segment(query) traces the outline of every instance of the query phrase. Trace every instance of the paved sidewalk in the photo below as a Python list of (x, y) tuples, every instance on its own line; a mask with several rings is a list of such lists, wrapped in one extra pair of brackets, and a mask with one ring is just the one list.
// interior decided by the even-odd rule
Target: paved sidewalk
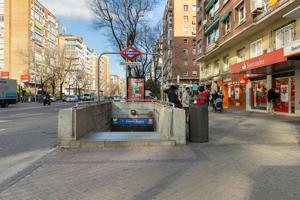
[(242, 199), (281, 199), (300, 199), (300, 148), (299, 144), (300, 128), (300, 119), (281, 116), (249, 113), (231, 113), (217, 114), (211, 113), (210, 117), (211, 121), (211, 140), (209, 144), (190, 144), (186, 146), (157, 148), (119, 148), (99, 150), (58, 150), (50, 154), (29, 170), (24, 172), (19, 181), (10, 187), (4, 190), (0, 188), (0, 199), (6, 200), (15, 199), (32, 199), (87, 200), (91, 199), (100, 200), (122, 200), (126, 199), (134, 200), (157, 199), (161, 200), (170, 199), (206, 199), (223, 199), (227, 200)]

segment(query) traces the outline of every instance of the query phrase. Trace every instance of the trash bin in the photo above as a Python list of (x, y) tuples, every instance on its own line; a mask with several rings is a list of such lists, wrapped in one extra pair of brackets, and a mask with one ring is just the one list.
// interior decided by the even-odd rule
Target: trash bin
[(204, 143), (209, 141), (209, 137), (208, 134), (209, 130), (208, 111), (208, 103), (202, 104), (202, 105), (191, 103), (190, 102), (189, 111), (189, 141), (191, 142), (195, 142)]

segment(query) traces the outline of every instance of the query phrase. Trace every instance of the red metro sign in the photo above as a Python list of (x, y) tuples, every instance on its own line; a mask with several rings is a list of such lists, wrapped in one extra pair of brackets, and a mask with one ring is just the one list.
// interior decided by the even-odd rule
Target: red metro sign
[(131, 46), (129, 47), (128, 47), (125, 49), (119, 52), (119, 54), (128, 59), (132, 61), (139, 56), (142, 55), (142, 52), (141, 52), (137, 49)]

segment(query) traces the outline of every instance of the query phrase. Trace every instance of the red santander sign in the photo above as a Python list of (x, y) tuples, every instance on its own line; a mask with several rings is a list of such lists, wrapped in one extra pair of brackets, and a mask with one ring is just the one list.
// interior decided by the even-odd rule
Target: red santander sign
[(135, 48), (131, 46), (129, 47), (128, 47), (118, 53), (121, 55), (125, 58), (126, 58), (132, 61), (139, 56), (142, 55), (142, 52)]
[(238, 73), (246, 71), (255, 69), (266, 66), (278, 63), (287, 61), (287, 57), (284, 56), (284, 52), (283, 48), (277, 50), (254, 58), (232, 65), (230, 69), (231, 73)]

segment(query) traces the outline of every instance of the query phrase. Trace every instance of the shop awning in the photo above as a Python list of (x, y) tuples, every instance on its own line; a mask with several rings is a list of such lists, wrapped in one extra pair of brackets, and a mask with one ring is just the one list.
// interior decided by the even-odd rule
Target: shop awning
[(216, 20), (213, 24), (206, 29), (204, 35), (207, 36), (214, 28), (218, 27), (219, 23), (219, 20)]
[(226, 13), (221, 17), (220, 22), (222, 22), (222, 23), (226, 21), (229, 17), (231, 14), (231, 12), (228, 12)]
[(206, 13), (208, 13), (211, 9), (213, 6), (218, 0), (210, 0), (206, 6), (205, 9)]

